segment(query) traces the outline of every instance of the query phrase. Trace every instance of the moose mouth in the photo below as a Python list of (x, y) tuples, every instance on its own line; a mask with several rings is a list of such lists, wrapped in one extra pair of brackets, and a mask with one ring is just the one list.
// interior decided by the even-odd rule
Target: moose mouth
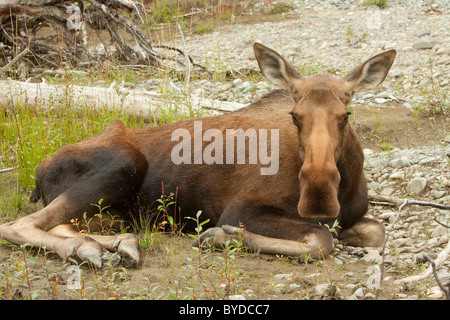
[(338, 216), (340, 209), (340, 205), (338, 199), (338, 191), (340, 179), (340, 175), (336, 167), (331, 170), (313, 170), (310, 168), (306, 167), (301, 169), (299, 176), (300, 186), (300, 199), (298, 205), (298, 211), (301, 217), (306, 218), (334, 218)]

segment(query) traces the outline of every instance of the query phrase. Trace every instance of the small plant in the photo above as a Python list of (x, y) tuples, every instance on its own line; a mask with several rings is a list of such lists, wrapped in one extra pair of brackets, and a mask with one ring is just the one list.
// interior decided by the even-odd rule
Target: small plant
[(380, 7), (381, 9), (386, 7), (388, 1), (386, 0), (364, 0), (363, 4), (366, 6), (370, 6), (374, 5)]
[[(338, 229), (343, 229), (341, 228), (343, 227), (339, 226), (339, 223), (337, 219), (333, 222), (333, 225), (331, 227), (327, 224), (323, 224), (323, 226), (327, 228), (329, 232), (335, 234), (336, 236), (338, 235), (337, 230)], [(318, 224), (322, 225), (321, 223)]]

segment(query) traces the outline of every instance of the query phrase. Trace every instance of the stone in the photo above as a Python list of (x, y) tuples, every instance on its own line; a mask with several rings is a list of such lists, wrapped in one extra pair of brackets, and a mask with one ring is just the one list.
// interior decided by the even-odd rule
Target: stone
[(363, 298), (364, 296), (364, 292), (363, 288), (359, 288), (352, 294), (359, 299), (359, 298)]
[(427, 180), (425, 178), (421, 177), (417, 177), (410, 181), (410, 182), (408, 185), (408, 190), (413, 194), (418, 194), (424, 190), (427, 184)]
[(381, 195), (384, 196), (391, 196), (393, 194), (394, 190), (395, 189), (388, 187), (390, 188), (386, 188), (381, 191)]
[(244, 82), (240, 79), (239, 78), (235, 79), (232, 83), (232, 87), (237, 87), (239, 86)]
[(396, 159), (394, 159), (389, 162), (389, 166), (393, 168), (398, 168), (398, 169), (406, 167), (411, 166), (411, 162), (410, 161), (407, 157), (403, 156), (403, 157)]
[(441, 225), (439, 225), (432, 231), (431, 236), (433, 238), (435, 238), (440, 237), (444, 235), (447, 235), (449, 229)]
[(289, 274), (277, 274), (273, 276), (274, 280), (279, 280), (292, 281), (293, 278), (292, 273), (287, 273)]
[(407, 243), (407, 239), (400, 238), (402, 239), (395, 239), (391, 244), (392, 246), (397, 248), (403, 246)]
[(379, 254), (378, 250), (370, 249), (372, 250), (368, 250), (368, 252), (362, 259), (367, 262), (372, 263), (381, 263), (382, 259), (381, 255)]
[(314, 290), (314, 293), (321, 296), (325, 294), (326, 290), (327, 290), (329, 285), (327, 284), (320, 284), (316, 286)]
[(420, 40), (416, 42), (415, 42), (413, 46), (417, 49), (431, 49), (439, 42), (435, 40)]

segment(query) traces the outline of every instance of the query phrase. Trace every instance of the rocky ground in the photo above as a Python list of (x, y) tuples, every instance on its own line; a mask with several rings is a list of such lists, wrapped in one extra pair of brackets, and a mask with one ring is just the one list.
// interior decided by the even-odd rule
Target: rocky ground
[[(382, 127), (392, 117), (398, 121), (387, 135), (406, 136), (403, 140), (387, 136), (383, 138), (391, 141), (386, 151), (380, 152), (384, 145), (365, 144), (366, 170), (371, 194), (430, 201), (449, 204), (450, 170), (450, 149), (448, 92), (450, 75), (450, 48), (449, 5), (447, 1), (425, 1), (417, 0), (389, 1), (386, 8), (374, 12), (379, 15), (379, 29), (370, 24), (374, 14), (360, 1), (286, 1), (293, 7), (282, 19), (255, 24), (229, 25), (209, 34), (186, 38), (187, 50), (196, 62), (216, 71), (226, 71), (234, 77), (233, 81), (225, 83), (204, 80), (192, 83), (192, 94), (246, 103), (267, 92), (273, 88), (265, 81), (243, 81), (239, 75), (258, 68), (251, 47), (253, 41), (258, 41), (276, 50), (306, 73), (327, 72), (342, 76), (366, 58), (389, 49), (396, 49), (398, 54), (387, 80), (377, 90), (358, 94), (351, 105), (362, 114), (354, 123), (358, 127), (364, 127), (358, 123), (364, 115), (379, 117), (372, 124), (372, 131)], [(384, 222), (387, 229), (392, 229), (385, 256), (385, 265), (390, 271), (406, 266), (426, 264), (423, 253), (435, 259), (448, 242), (448, 229), (437, 223), (433, 219), (449, 225), (448, 211), (427, 207), (412, 206), (402, 212), (397, 222), (392, 226), (398, 214), (396, 207), (373, 204), (368, 215)], [(370, 263), (364, 273), (364, 277), (371, 277), (381, 262), (381, 249), (345, 247), (337, 243), (335, 254), (335, 264), (347, 265), (363, 260)], [(442, 125), (430, 128), (430, 134), (417, 145), (413, 142), (426, 129), (413, 120), (418, 113), (429, 116), (430, 123), (438, 117)], [(352, 293), (340, 297), (346, 299), (373, 299), (373, 292), (362, 286), (350, 283), (345, 285)], [(409, 292), (400, 285), (394, 285), (394, 277), (388, 275), (384, 283), (391, 283), (398, 291), (394, 298), (409, 299), (418, 298), (417, 292)], [(296, 290), (292, 274), (274, 275), (274, 281), (287, 289)], [(446, 261), (437, 274), (445, 282), (450, 280), (450, 261)], [(426, 289), (426, 295), (431, 298), (442, 298), (442, 293), (436, 285)], [(319, 295), (330, 289), (329, 285), (318, 284), (313, 290)], [(172, 82), (173, 86), (182, 91), (183, 82)], [(400, 114), (406, 114), (410, 121), (402, 124)], [(342, 277), (361, 277), (350, 271)], [(265, 8), (262, 3), (255, 6), (261, 10)], [(173, 43), (180, 46), (179, 40)], [(365, 136), (361, 135), (364, 144)]]
[[(377, 93), (362, 93), (355, 98), (354, 105), (363, 104), (383, 108), (389, 101), (398, 102), (411, 110), (426, 102), (423, 91), (432, 85), (443, 89), (448, 88), (450, 73), (450, 58), (449, 6), (447, 1), (413, 0), (389, 1), (387, 7), (374, 13), (359, 1), (284, 1), (292, 6), (292, 10), (284, 13), (282, 18), (274, 18), (267, 22), (231, 24), (211, 33), (186, 38), (187, 51), (195, 61), (211, 70), (220, 72), (227, 71), (237, 79), (231, 84), (203, 81), (193, 82), (193, 93), (249, 102), (255, 96), (267, 92), (271, 87), (264, 81), (253, 83), (239, 80), (239, 74), (251, 70), (257, 70), (251, 43), (258, 41), (274, 49), (296, 65), (305, 67), (306, 72), (330, 72), (342, 76), (363, 60), (385, 50), (396, 49), (398, 53), (395, 63), (391, 70), (390, 79)], [(172, 44), (180, 48), (184, 47), (179, 37)], [(254, 5), (257, 10), (263, 11), (265, 7), (262, 3)], [(379, 25), (374, 24), (372, 20), (379, 21)], [(174, 82), (175, 86), (181, 87), (181, 84)], [(245, 15), (239, 18), (245, 21)]]
[[(388, 49), (397, 49), (398, 55), (386, 81), (376, 90), (357, 94), (352, 103), (353, 115), (352, 123), (360, 134), (365, 154), (365, 167), (370, 194), (405, 199), (413, 199), (445, 204), (450, 203), (450, 152), (449, 111), (450, 50), (449, 5), (448, 0), (412, 0), (390, 1), (384, 9), (370, 13), (362, 1), (305, 0), (301, 1), (283, 1), (290, 6), (286, 13), (267, 18), (261, 23), (248, 22), (245, 15), (236, 18), (235, 22), (205, 34), (186, 37), (187, 51), (197, 63), (206, 67), (217, 76), (206, 79), (194, 79), (188, 84), (189, 94), (223, 100), (248, 103), (274, 88), (259, 75), (251, 44), (256, 40), (275, 49), (305, 73), (326, 72), (342, 76), (363, 60)], [(364, 248), (345, 246), (337, 242), (334, 251), (324, 264), (299, 264), (294, 261), (264, 259), (251, 255), (238, 259), (242, 286), (235, 294), (225, 297), (232, 299), (312, 299), (374, 299), (376, 292), (376, 275), (380, 273), (383, 254), (381, 248)], [(425, 270), (428, 266), (424, 253), (434, 259), (444, 250), (449, 240), (449, 230), (435, 221), (449, 225), (448, 211), (425, 206), (408, 206), (399, 213), (397, 207), (384, 203), (372, 203), (368, 215), (382, 222), (391, 233), (384, 252), (384, 274), (381, 295), (382, 299), (444, 299), (443, 295), (432, 275), (427, 281), (412, 285), (400, 284), (399, 280)], [(157, 285), (170, 266), (161, 252), (149, 252), (143, 254), (144, 264), (130, 276), (137, 283), (150, 280)], [(186, 82), (179, 80), (150, 79), (136, 85), (141, 89), (180, 92), (186, 91)], [(450, 262), (448, 258), (438, 270), (438, 277), (444, 283), (450, 281)], [(177, 258), (179, 248), (190, 250), (191, 239), (187, 239), (183, 245), (176, 245), (168, 252)], [(262, 12), (277, 2), (266, 5), (261, 1), (254, 4), (254, 11)], [(181, 48), (184, 44), (177, 37), (170, 44)], [(189, 266), (184, 261), (178, 269), (186, 274)], [(256, 281), (264, 282), (264, 292), (260, 291)]]

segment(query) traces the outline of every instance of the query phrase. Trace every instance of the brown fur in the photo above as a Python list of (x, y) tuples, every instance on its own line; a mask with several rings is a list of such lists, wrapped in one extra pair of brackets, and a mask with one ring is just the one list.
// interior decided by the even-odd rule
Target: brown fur
[[(38, 168), (36, 188), (31, 197), (32, 202), (41, 198), (48, 207), (20, 222), (28, 228), (22, 230), (14, 229), (14, 222), (0, 226), (0, 236), (14, 242), (29, 241), (26, 232), (37, 236), (36, 228), (45, 231), (50, 230), (53, 238), (66, 231), (68, 237), (77, 237), (66, 228), (57, 226), (67, 224), (86, 213), (91, 217), (98, 209), (90, 205), (104, 199), (103, 205), (115, 214), (135, 214), (137, 210), (150, 210), (161, 196), (162, 184), (166, 195), (172, 192), (177, 194), (176, 212), (181, 215), (184, 231), (193, 231), (196, 224), (184, 217), (194, 217), (198, 211), (202, 211), (201, 219), (209, 219), (210, 228), (201, 239), (212, 237), (214, 245), (218, 245), (227, 239), (238, 235), (252, 249), (273, 253), (290, 254), (312, 253), (316, 256), (326, 255), (332, 248), (332, 235), (316, 222), (332, 224), (336, 218), (342, 231), (340, 238), (349, 243), (368, 246), (381, 244), (384, 238), (384, 229), (378, 222), (363, 218), (367, 210), (367, 188), (363, 170), (363, 154), (356, 134), (346, 120), (348, 116), (347, 106), (355, 91), (378, 85), (385, 78), (396, 52), (390, 51), (370, 59), (351, 72), (345, 79), (327, 75), (302, 76), (276, 52), (259, 44), (255, 44), (255, 54), (261, 69), (268, 79), (284, 89), (275, 90), (254, 103), (238, 111), (222, 116), (193, 120), (138, 130), (126, 128), (121, 122), (113, 122), (105, 132), (76, 144), (61, 148), (52, 158), (44, 159)], [(262, 164), (174, 164), (170, 153), (179, 142), (170, 140), (175, 129), (187, 129), (194, 138), (194, 125), (201, 122), (203, 132), (209, 129), (219, 129), (225, 138), (228, 129), (277, 129), (279, 133), (279, 161), (277, 174), (261, 175)], [(97, 255), (104, 250), (101, 245), (92, 246), (92, 242), (103, 243), (97, 238), (91, 242), (72, 244), (75, 248), (55, 248), (63, 258), (80, 252), (77, 257)], [(127, 238), (128, 246), (122, 248), (122, 253), (137, 259), (133, 250), (127, 251), (135, 243)], [(110, 250), (114, 239), (108, 238), (106, 248)], [(203, 141), (202, 150), (210, 143)], [(87, 260), (98, 261), (98, 257)]]

